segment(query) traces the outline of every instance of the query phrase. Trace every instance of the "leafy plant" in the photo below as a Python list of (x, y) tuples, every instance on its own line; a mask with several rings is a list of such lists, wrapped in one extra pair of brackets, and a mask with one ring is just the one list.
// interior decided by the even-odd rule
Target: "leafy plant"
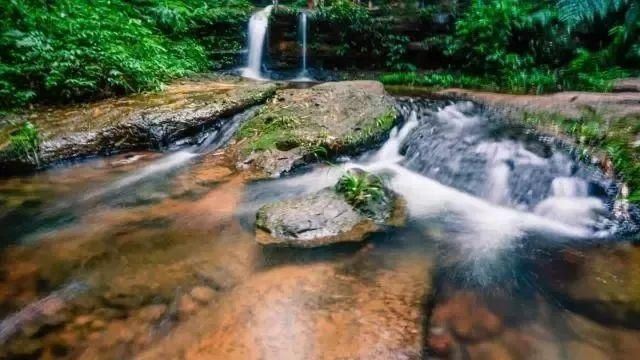
[(336, 192), (343, 195), (348, 203), (357, 208), (365, 206), (371, 202), (378, 202), (382, 200), (385, 194), (382, 179), (378, 176), (368, 173), (351, 170), (349, 170), (339, 179), (335, 187)]
[[(31, 0), (0, 1), (0, 46), (3, 50), (0, 54), (0, 108), (20, 107), (35, 101), (63, 102), (149, 90), (159, 90), (167, 80), (207, 70), (219, 65), (220, 51), (232, 51), (240, 48), (244, 37), (239, 29), (243, 25), (250, 7), (247, 0), (200, 1), (190, 0), (59, 0), (53, 1)], [(220, 47), (214, 50), (210, 48), (209, 43)]]
[(18, 157), (26, 160), (29, 162), (39, 166), (39, 158), (38, 154), (39, 150), (40, 142), (39, 132), (36, 126), (27, 121), (28, 122), (23, 123), (21, 127), (10, 134), (10, 151), (14, 152)]

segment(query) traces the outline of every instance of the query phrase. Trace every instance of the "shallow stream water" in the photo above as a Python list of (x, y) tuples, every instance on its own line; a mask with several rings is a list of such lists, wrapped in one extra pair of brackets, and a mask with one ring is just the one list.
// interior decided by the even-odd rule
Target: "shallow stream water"
[[(163, 359), (167, 358), (218, 359), (635, 359), (640, 349), (639, 296), (640, 280), (621, 278), (621, 274), (639, 275), (640, 256), (632, 242), (637, 230), (635, 215), (616, 199), (618, 185), (594, 167), (577, 160), (567, 146), (503, 122), (470, 103), (451, 103), (405, 98), (397, 100), (404, 120), (384, 145), (356, 159), (344, 159), (336, 166), (317, 165), (280, 179), (247, 183), (221, 148), (247, 114), (231, 119), (228, 127), (214, 130), (168, 153), (130, 153), (57, 167), (31, 176), (0, 179), (0, 239), (2, 243), (0, 281), (0, 358)], [(375, 235), (368, 242), (310, 249), (266, 248), (255, 244), (253, 233), (254, 213), (264, 203), (309, 193), (331, 185), (349, 167), (359, 167), (380, 174), (388, 185), (406, 199), (410, 216), (406, 228)]]

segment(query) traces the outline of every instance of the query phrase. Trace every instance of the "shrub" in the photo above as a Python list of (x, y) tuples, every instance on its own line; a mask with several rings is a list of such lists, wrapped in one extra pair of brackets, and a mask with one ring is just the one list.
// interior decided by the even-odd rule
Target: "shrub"
[(4, 50), (0, 54), (0, 107), (7, 108), (21, 106), (34, 101), (70, 101), (139, 91), (160, 89), (165, 82), (171, 79), (210, 69), (213, 65), (201, 35), (216, 34), (213, 29), (219, 21), (238, 22), (249, 9), (248, 1), (238, 0), (197, 2), (192, 0), (138, 0), (134, 2), (122, 0), (60, 0), (52, 2), (41, 0), (13, 0), (0, 2), (0, 46)]
[(14, 152), (18, 157), (36, 165), (39, 166), (39, 158), (38, 154), (40, 142), (39, 133), (38, 129), (31, 123), (27, 121), (21, 127), (10, 134), (10, 138), (9, 151)]

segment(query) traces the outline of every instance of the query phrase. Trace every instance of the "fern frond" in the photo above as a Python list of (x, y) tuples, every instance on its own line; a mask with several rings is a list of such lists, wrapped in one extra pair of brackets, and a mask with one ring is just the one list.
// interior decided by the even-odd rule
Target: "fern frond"
[(631, 0), (558, 0), (557, 5), (560, 15), (560, 19), (570, 26), (575, 26), (581, 23), (588, 22), (592, 22), (597, 19), (606, 17), (609, 14), (613, 12), (618, 11), (631, 4), (635, 7), (635, 2)]

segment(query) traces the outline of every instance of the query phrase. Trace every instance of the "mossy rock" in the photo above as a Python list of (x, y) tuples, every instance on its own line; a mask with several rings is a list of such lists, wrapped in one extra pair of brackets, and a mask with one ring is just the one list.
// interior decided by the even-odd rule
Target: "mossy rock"
[[(406, 203), (401, 197), (385, 187), (381, 188), (381, 196), (373, 202), (365, 204), (356, 204), (347, 196), (337, 188), (326, 188), (318, 192), (302, 197), (277, 202), (263, 206), (258, 212), (256, 218), (256, 241), (263, 245), (274, 245), (309, 248), (343, 242), (359, 242), (364, 240), (371, 234), (382, 231), (390, 227), (402, 226), (406, 218)], [(363, 172), (358, 174), (362, 176), (374, 176)]]
[(260, 112), (243, 126), (238, 133), (239, 144), (237, 150), (239, 167), (251, 167), (259, 177), (276, 177), (292, 169), (300, 164), (347, 154), (353, 154), (376, 145), (383, 141), (396, 122), (398, 116), (394, 100), (388, 96), (379, 82), (371, 81), (350, 81), (320, 84), (306, 89), (285, 89), (277, 91), (275, 95)]
[[(39, 155), (40, 167), (63, 160), (96, 155), (105, 155), (132, 150), (161, 148), (177, 140), (197, 133), (203, 126), (212, 125), (217, 121), (228, 118), (252, 106), (264, 102), (275, 93), (277, 85), (270, 83), (261, 83), (213, 79), (204, 79), (195, 81), (183, 81), (169, 86), (164, 92), (135, 95), (75, 106), (41, 109), (22, 115), (12, 115), (7, 123), (18, 124), (29, 121), (37, 126), (40, 137)], [(15, 156), (10, 150), (9, 133), (14, 130), (15, 126), (0, 127), (0, 172), (4, 174), (14, 172), (26, 168), (34, 168), (35, 164)]]

